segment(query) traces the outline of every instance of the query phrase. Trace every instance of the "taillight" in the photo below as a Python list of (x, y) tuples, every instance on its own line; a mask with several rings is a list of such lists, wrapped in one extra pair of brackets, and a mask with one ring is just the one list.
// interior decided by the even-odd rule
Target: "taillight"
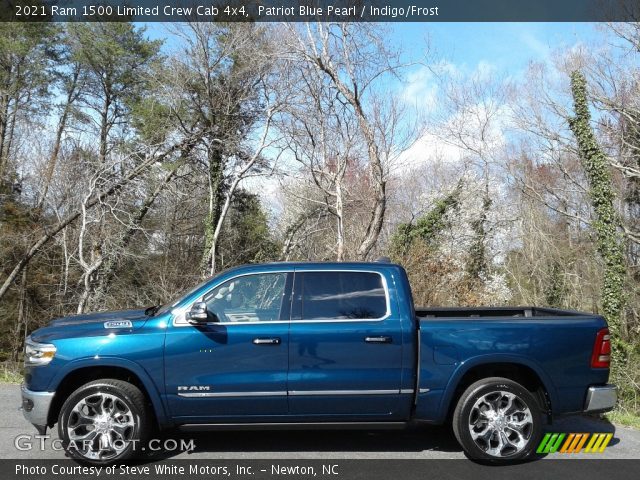
[(610, 336), (608, 328), (604, 328), (598, 331), (593, 349), (591, 360), (591, 368), (610, 368), (610, 361), (611, 347)]

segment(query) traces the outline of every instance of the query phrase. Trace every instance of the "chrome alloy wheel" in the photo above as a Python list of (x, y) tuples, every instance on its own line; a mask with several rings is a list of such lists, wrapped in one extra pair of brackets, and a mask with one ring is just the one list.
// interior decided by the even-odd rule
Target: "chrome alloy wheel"
[(92, 460), (99, 460), (103, 461), (115, 458), (127, 448), (133, 437), (135, 428), (134, 416), (129, 406), (120, 398), (114, 395), (106, 393), (95, 393), (82, 398), (73, 408), (69, 415), (66, 427), (70, 445), (75, 450), (83, 457)]
[(478, 447), (490, 456), (502, 458), (512, 456), (523, 450), (527, 445), (533, 433), (533, 419), (530, 409), (525, 402), (513, 393), (504, 391), (495, 391), (486, 394), (479, 398), (472, 407), (469, 417), (469, 430), (472, 438)]

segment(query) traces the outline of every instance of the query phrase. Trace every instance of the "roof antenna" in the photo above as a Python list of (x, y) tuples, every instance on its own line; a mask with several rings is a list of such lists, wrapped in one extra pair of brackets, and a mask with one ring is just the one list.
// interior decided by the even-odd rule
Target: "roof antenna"
[(391, 259), (389, 257), (383, 256), (375, 260), (376, 263), (391, 263)]

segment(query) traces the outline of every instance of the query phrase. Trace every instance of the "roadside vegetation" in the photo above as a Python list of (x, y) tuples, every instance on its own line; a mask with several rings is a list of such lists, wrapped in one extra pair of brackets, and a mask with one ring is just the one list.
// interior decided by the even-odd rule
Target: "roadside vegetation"
[(4, 362), (0, 366), (0, 384), (4, 383), (13, 384), (18, 384), (22, 382), (22, 374), (21, 367), (19, 363)]
[(222, 270), (243, 263), (291, 260), (371, 260), (387, 255), (407, 268), (417, 306), (537, 305), (596, 312), (608, 318), (614, 340), (612, 380), (621, 387), (620, 407), (607, 418), (637, 428), (640, 408), (640, 28), (637, 23), (606, 26), (596, 43), (558, 51), (543, 63), (532, 63), (521, 77), (504, 79), (489, 68), (458, 68), (428, 52), (405, 52), (387, 45), (388, 31), (380, 24), (177, 24), (166, 27), (166, 41), (150, 40), (147, 31), (129, 23), (54, 24), (0, 23), (0, 382), (17, 382), (24, 336), (54, 317), (89, 311), (153, 305), (170, 301), (188, 286)]
[(637, 414), (624, 412), (619, 409), (618, 409), (606, 414), (605, 418), (612, 423), (636, 429), (640, 429), (640, 418)]

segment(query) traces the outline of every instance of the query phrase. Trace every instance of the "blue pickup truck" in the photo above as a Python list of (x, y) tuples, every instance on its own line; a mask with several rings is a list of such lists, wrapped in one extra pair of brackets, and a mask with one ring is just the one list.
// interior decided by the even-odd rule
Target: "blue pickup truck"
[(531, 455), (538, 445), (545, 422), (551, 422), (554, 415), (611, 410), (616, 402), (616, 386), (609, 384), (610, 337), (605, 320), (599, 315), (535, 307), (475, 308), (415, 308), (406, 272), (400, 265), (377, 263), (280, 263), (244, 266), (226, 271), (202, 283), (170, 304), (139, 310), (87, 314), (57, 319), (32, 333), (26, 343), (22, 409), (26, 418), (42, 433), (57, 423), (60, 438), (71, 456), (88, 463), (110, 463), (130, 458), (155, 429), (205, 430), (243, 428), (402, 428), (408, 425), (451, 423), (458, 442), (470, 458), (492, 461), (521, 459)]

